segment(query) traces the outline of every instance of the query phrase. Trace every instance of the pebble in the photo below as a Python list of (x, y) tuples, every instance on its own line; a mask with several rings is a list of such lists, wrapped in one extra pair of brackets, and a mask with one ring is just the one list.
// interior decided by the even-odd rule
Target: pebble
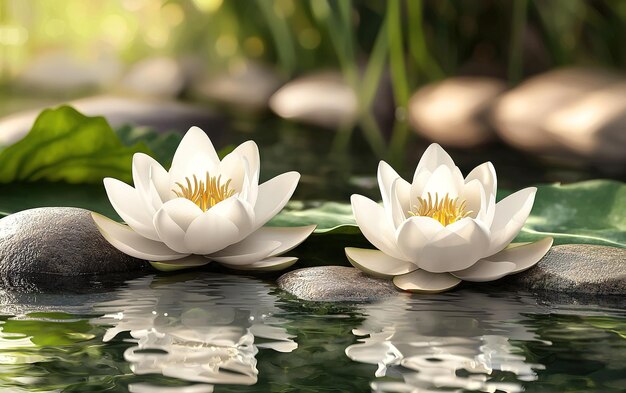
[(270, 108), (280, 117), (325, 128), (336, 129), (356, 121), (358, 114), (358, 102), (356, 92), (345, 82), (341, 73), (333, 71), (327, 71), (304, 76), (292, 80), (282, 87), (271, 97)]
[(605, 70), (598, 70), (582, 68), (562, 68), (532, 77), (501, 96), (494, 106), (490, 117), (499, 136), (506, 142), (517, 148), (533, 153), (563, 154), (571, 155), (568, 149), (563, 147), (557, 138), (552, 137), (546, 130), (546, 123), (552, 114), (583, 98), (594, 91), (618, 82), (621, 78)]
[(475, 147), (489, 142), (494, 139), (495, 134), (487, 119), (487, 113), (497, 98), (507, 88), (503, 80), (487, 77), (456, 77), (430, 84), (418, 90), (411, 98), (408, 107), (409, 119), (417, 133), (435, 142), (448, 146), (462, 148)]
[(322, 266), (318, 267), (304, 268), (288, 272), (278, 278), (277, 283), (280, 288), (303, 300), (327, 302), (367, 302), (382, 299), (399, 294), (399, 292), (390, 280), (379, 279), (370, 277), (359, 270), (351, 267), (337, 266)]

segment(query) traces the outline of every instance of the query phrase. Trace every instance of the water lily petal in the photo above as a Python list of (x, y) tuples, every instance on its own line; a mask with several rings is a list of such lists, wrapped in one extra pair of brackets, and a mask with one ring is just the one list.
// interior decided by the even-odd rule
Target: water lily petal
[[(409, 202), (411, 185), (399, 176), (397, 172), (388, 164), (384, 161), (380, 161), (377, 174), (378, 182), (383, 202), (386, 209), (390, 207), (394, 198), (404, 210), (410, 210)], [(396, 187), (395, 191), (391, 189), (395, 181), (396, 183)]]
[(456, 173), (448, 167), (444, 165), (441, 165), (434, 171), (426, 183), (422, 191), (421, 198), (427, 198), (429, 193), (430, 193), (434, 201), (436, 194), (441, 200), (446, 194), (451, 198), (456, 198), (462, 190), (463, 184), (463, 180), (459, 173)]
[(530, 243), (512, 243), (506, 248), (498, 253), (484, 259), (487, 259), (494, 262), (510, 262), (515, 264), (515, 269), (508, 274), (518, 273), (528, 269), (533, 266), (542, 259), (552, 246), (553, 242), (553, 238), (547, 237), (538, 241)]
[(104, 178), (104, 184), (106, 192), (111, 204), (120, 217), (135, 231), (141, 235), (152, 240), (159, 240), (158, 235), (152, 223), (152, 216), (148, 211), (145, 203), (137, 191), (137, 190), (125, 183), (113, 178)]
[(241, 195), (241, 199), (246, 200), (251, 206), (255, 205), (258, 197), (259, 183), (258, 184), (259, 176), (258, 168), (256, 173), (251, 173), (250, 165), (245, 157), (244, 160), (246, 165), (245, 168), (246, 168), (244, 178)]
[(495, 197), (497, 190), (497, 178), (495, 168), (491, 162), (486, 162), (476, 167), (469, 173), (465, 179), (465, 183), (469, 183), (473, 180), (478, 180), (483, 186), (487, 194)]
[(252, 180), (258, 183), (258, 181), (260, 170), (260, 157), (259, 150), (257, 144), (253, 141), (246, 141), (238, 146), (233, 152), (235, 152), (239, 154), (245, 158), (249, 164), (250, 173), (251, 173)]
[(157, 167), (153, 165), (150, 169), (149, 176), (150, 184), (152, 187), (158, 194), (162, 202), (165, 202), (176, 196), (173, 191), (170, 182), (170, 176), (169, 172), (164, 169), (162, 171)]
[(459, 185), (463, 182), (463, 178), (461, 172), (447, 152), (437, 144), (433, 142), (426, 150), (422, 156), (418, 164), (413, 177), (410, 193), (410, 205), (417, 204), (417, 198), (424, 194), (426, 185), (430, 180), (433, 174), (440, 166), (444, 166), (448, 168), (457, 187), (459, 189)]
[(220, 174), (227, 178), (232, 179), (232, 186), (239, 192), (241, 192), (246, 182), (246, 173), (247, 175), (247, 182), (248, 192), (253, 192), (246, 198), (253, 206), (256, 200), (258, 189), (258, 184), (260, 169), (260, 159), (258, 147), (254, 141), (248, 141), (241, 144), (225, 157), (220, 164)]
[(240, 237), (237, 241), (241, 240), (250, 234), (254, 229), (253, 227), (255, 219), (255, 213), (252, 207), (245, 201), (234, 196), (220, 202), (211, 208), (210, 210), (232, 222), (238, 228)]
[(410, 262), (397, 259), (390, 256), (379, 250), (346, 247), (345, 252), (348, 259), (353, 266), (372, 276), (386, 278), (390, 278), (394, 276), (408, 273), (417, 269), (416, 265)]
[[(244, 165), (244, 173), (240, 191), (239, 192), (238, 197), (246, 201), (254, 206), (256, 199), (252, 200), (251, 195), (252, 183), (250, 179), (250, 174), (249, 165), (246, 158), (241, 157)], [(256, 191), (258, 194), (258, 184), (256, 184)]]
[[(241, 144), (230, 153), (224, 157), (219, 166), (219, 173), (225, 179), (231, 179), (231, 185), (237, 192), (241, 192), (243, 187), (244, 181), (247, 173), (249, 182), (258, 184), (259, 171), (260, 167), (260, 161), (258, 147), (254, 141), (248, 141)], [(256, 199), (256, 195), (251, 202), (252, 204)], [(246, 185), (250, 187), (251, 183)]]
[(480, 212), (485, 215), (480, 219), (489, 226), (491, 225), (495, 212), (495, 207), (497, 187), (497, 178), (495, 168), (491, 162), (487, 162), (478, 166), (471, 171), (465, 179), (466, 186), (475, 180), (479, 181), (483, 187), (486, 197), (486, 209)]
[(176, 252), (167, 247), (164, 243), (148, 239), (134, 231), (130, 227), (118, 223), (106, 217), (96, 213), (92, 213), (92, 217), (104, 238), (112, 245), (119, 250), (127, 254), (137, 258), (153, 261), (162, 261), (179, 259), (188, 255)]
[(276, 241), (280, 242), (280, 246), (271, 252), (268, 256), (276, 256), (289, 251), (296, 247), (309, 237), (315, 229), (317, 225), (308, 225), (310, 226), (292, 227), (263, 227), (257, 230), (248, 236), (237, 245), (242, 245), (248, 242), (259, 242)]
[(523, 226), (532, 208), (537, 189), (534, 187), (528, 187), (508, 196), (496, 204), (495, 210), (495, 214), (491, 228), (491, 241), (488, 255), (494, 254), (504, 249), (517, 235)]
[(161, 241), (165, 243), (169, 248), (177, 252), (185, 254), (191, 253), (185, 242), (185, 232), (168, 214), (165, 209), (161, 209), (154, 215), (153, 223)]
[[(164, 199), (158, 190), (156, 184), (151, 179), (149, 182), (149, 188), (144, 196), (141, 198), (148, 201), (147, 208), (152, 215), (162, 207), (164, 201), (171, 199), (172, 197), (176, 197), (173, 193), (170, 195), (166, 195)], [(170, 181), (169, 180), (169, 175), (166, 174), (166, 182)]]
[(299, 259), (295, 257), (271, 257), (261, 261), (246, 265), (233, 265), (222, 263), (222, 265), (235, 270), (258, 271), (275, 271), (282, 270), (292, 265)]
[(439, 273), (463, 270), (471, 266), (484, 256), (489, 246), (489, 234), (487, 229), (482, 226), (479, 222), (469, 218), (465, 218), (445, 227), (427, 244), (423, 248), (417, 263), (420, 268), (435, 273)]
[(352, 209), (356, 222), (364, 236), (377, 248), (387, 254), (398, 259), (405, 259), (404, 255), (400, 252), (397, 246), (395, 236), (395, 229), (386, 215), (383, 207), (366, 197), (354, 193), (351, 198)]
[(169, 184), (169, 174), (158, 162), (151, 157), (143, 153), (137, 153), (133, 155), (132, 168), (133, 183), (140, 196), (151, 210), (150, 213), (154, 214), (161, 206), (164, 201), (168, 200), (170, 195)]
[(413, 209), (414, 206), (418, 204), (418, 198), (421, 197), (423, 191), (426, 184), (430, 178), (432, 174), (429, 170), (424, 170), (415, 176), (410, 189), (409, 208)]
[(205, 178), (207, 170), (213, 177), (219, 164), (219, 158), (211, 141), (204, 131), (197, 127), (191, 127), (181, 141), (175, 153), (169, 173), (170, 175), (170, 188), (176, 188), (176, 182), (183, 182), (185, 178), (190, 178), (195, 174), (199, 180)]
[(260, 261), (268, 257), (275, 250), (282, 244), (277, 241), (247, 241), (234, 244), (210, 256), (212, 260), (230, 265), (245, 265)]
[(204, 212), (196, 204), (185, 198), (175, 198), (163, 204), (162, 208), (173, 221), (184, 231), (186, 231), (190, 224), (199, 216)]
[(215, 174), (221, 176), (221, 184), (226, 184), (230, 179), (229, 188), (237, 192), (241, 192), (243, 185), (246, 169), (245, 159), (237, 153), (231, 152), (220, 162), (219, 167)]
[(207, 255), (218, 251), (238, 241), (239, 239), (239, 230), (235, 224), (221, 215), (215, 213), (213, 209), (209, 209), (194, 220), (188, 227), (185, 237), (185, 243), (190, 251), (195, 254)]
[(414, 173), (413, 182), (414, 184), (416, 181), (418, 176), (425, 171), (432, 173), (440, 166), (446, 166), (451, 171), (455, 166), (454, 162), (450, 156), (439, 144), (433, 143), (426, 149), (421, 158)]
[(493, 262), (486, 259), (482, 259), (469, 268), (460, 271), (452, 272), (450, 273), (458, 278), (466, 281), (481, 282), (491, 281), (499, 279), (512, 272), (515, 268), (515, 264), (510, 262)]
[(383, 202), (388, 200), (388, 196), (390, 192), (391, 185), (396, 179), (401, 178), (399, 174), (387, 163), (381, 160), (379, 163), (377, 170), (377, 179)]
[(410, 292), (431, 293), (436, 293), (448, 290), (458, 285), (461, 281), (461, 280), (448, 273), (432, 273), (419, 269), (410, 273), (393, 277), (393, 283), (399, 288)]
[(289, 200), (294, 192), (300, 178), (300, 173), (292, 171), (277, 176), (267, 181), (259, 186), (257, 202), (254, 207), (255, 219), (253, 230), (261, 227), (281, 210)]
[(189, 256), (179, 259), (168, 261), (163, 261), (159, 262), (151, 261), (150, 263), (155, 269), (166, 272), (192, 268), (196, 267), (203, 266), (211, 262), (211, 261), (203, 256), (199, 255), (189, 255)]
[(438, 221), (430, 217), (418, 216), (414, 216), (406, 220), (397, 230), (397, 243), (398, 247), (402, 253), (409, 260), (415, 263), (420, 259), (423, 248), (436, 236), (438, 232), (444, 229), (444, 226)]
[(409, 203), (408, 198), (410, 191), (410, 185), (402, 179), (398, 178), (391, 184), (391, 192), (389, 196), (390, 202), (390, 206), (385, 208), (389, 215), (396, 229), (406, 220), (409, 209), (408, 206)]
[(488, 228), (491, 224), (491, 221), (487, 222), (488, 217), (487, 213), (488, 205), (487, 197), (483, 186), (479, 180), (475, 179), (464, 185), (461, 193), (460, 198), (466, 202), (466, 212), (472, 212), (469, 217), (475, 218), (483, 222)]

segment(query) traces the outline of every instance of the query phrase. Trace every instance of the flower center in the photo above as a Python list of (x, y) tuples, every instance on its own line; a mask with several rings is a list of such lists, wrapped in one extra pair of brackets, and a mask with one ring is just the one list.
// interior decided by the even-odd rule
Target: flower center
[(196, 204), (202, 211), (206, 211), (220, 202), (234, 195), (236, 190), (230, 188), (231, 179), (228, 179), (225, 184), (221, 184), (221, 175), (217, 177), (211, 176), (207, 171), (205, 180), (198, 180), (195, 174), (192, 178), (194, 182), (188, 177), (185, 178), (186, 185), (177, 182), (176, 184), (181, 190), (171, 190), (179, 197), (185, 198)]
[(472, 214), (472, 211), (465, 211), (466, 207), (466, 201), (464, 200), (459, 201), (459, 197), (452, 199), (446, 194), (441, 200), (436, 192), (434, 202), (431, 194), (427, 193), (427, 198), (418, 197), (418, 205), (414, 205), (412, 210), (408, 212), (411, 216), (423, 216), (430, 217), (438, 221), (443, 225), (446, 226), (455, 222)]

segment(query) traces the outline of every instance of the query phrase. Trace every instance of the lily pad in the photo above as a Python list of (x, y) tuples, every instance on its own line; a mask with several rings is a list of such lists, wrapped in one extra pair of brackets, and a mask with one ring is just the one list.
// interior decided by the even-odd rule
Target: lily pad
[(520, 242), (533, 241), (548, 236), (554, 237), (556, 244), (585, 243), (621, 247), (626, 247), (626, 184), (617, 181), (599, 180), (594, 180), (566, 185), (557, 185), (539, 186), (533, 210), (520, 234), (515, 240)]
[[(549, 236), (553, 237), (556, 244), (584, 243), (622, 247), (626, 247), (626, 184), (617, 181), (593, 180), (567, 185), (556, 184), (539, 186), (533, 209), (523, 229), (515, 240), (517, 242), (526, 242), (533, 241)], [(360, 234), (353, 217), (350, 204), (346, 203), (327, 202), (318, 204), (293, 202), (270, 222), (270, 225), (291, 226), (307, 225), (315, 223), (319, 226), (314, 233), (321, 234)], [(505, 191), (498, 194), (501, 198), (511, 193)]]
[(292, 201), (287, 205), (285, 209), (271, 220), (267, 226), (294, 226), (317, 225), (317, 229), (313, 233), (322, 234), (328, 233), (339, 234), (360, 234), (352, 213), (352, 209), (350, 204), (334, 202), (312, 202)]
[(116, 133), (124, 145), (129, 146), (137, 145), (142, 143), (146, 145), (152, 153), (151, 156), (165, 167), (169, 167), (177, 147), (182, 139), (183, 134), (176, 132), (159, 133), (148, 127), (138, 127), (127, 125), (115, 130)]

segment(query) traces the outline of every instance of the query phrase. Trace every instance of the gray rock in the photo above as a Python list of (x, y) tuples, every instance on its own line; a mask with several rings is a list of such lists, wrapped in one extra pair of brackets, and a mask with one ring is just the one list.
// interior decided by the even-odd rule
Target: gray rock
[(52, 281), (56, 280), (55, 276), (75, 276), (129, 272), (147, 267), (145, 262), (126, 255), (111, 246), (102, 236), (96, 226), (88, 210), (68, 207), (52, 207), (31, 209), (13, 214), (0, 220), (0, 276), (3, 281), (16, 281), (20, 276), (39, 275), (49, 275)]
[(358, 115), (358, 101), (356, 93), (345, 81), (340, 72), (327, 71), (308, 75), (293, 80), (282, 87), (271, 97), (270, 106), (273, 111), (283, 118), (332, 129), (337, 129), (344, 125), (354, 123)]
[(546, 120), (545, 129), (549, 136), (574, 153), (594, 162), (626, 164), (626, 80), (621, 83), (616, 83), (602, 89), (597, 90), (551, 114)]
[(396, 295), (398, 291), (390, 280), (386, 280), (369, 277), (359, 270), (351, 267), (335, 266), (321, 266), (295, 270), (287, 273), (278, 278), (277, 282), (279, 287), (301, 299), (312, 301), (337, 302), (347, 301), (356, 302), (366, 302), (385, 298)]
[(544, 153), (564, 155), (568, 155), (568, 150), (563, 148), (560, 142), (547, 133), (545, 127), (546, 121), (552, 113), (584, 97), (589, 93), (620, 81), (622, 77), (603, 70), (597, 70), (582, 68), (562, 68), (533, 77), (500, 97), (494, 106), (491, 116), (497, 132), (502, 139), (515, 147), (534, 153)]
[(523, 273), (510, 276), (505, 280), (524, 289), (535, 291), (546, 291), (566, 293), (581, 295), (626, 295), (626, 249), (602, 246), (574, 244), (572, 245), (562, 245), (553, 247), (545, 257), (534, 267)]
[(454, 147), (474, 147), (488, 142), (494, 138), (495, 134), (492, 128), (487, 121), (487, 115), (488, 111), (497, 98), (506, 88), (506, 84), (500, 79), (485, 77), (456, 77), (433, 83), (422, 88), (413, 95), (408, 106), (409, 119), (416, 132), (435, 142)]
[[(124, 125), (131, 125), (151, 127), (158, 131), (168, 131), (175, 130), (183, 132), (193, 125), (208, 129), (214, 130), (223, 128), (223, 119), (210, 110), (202, 106), (185, 104), (167, 100), (150, 100), (108, 95), (100, 95), (68, 102), (68, 104), (87, 116), (104, 116), (114, 129)], [(0, 144), (5, 145), (11, 144), (22, 138), (31, 128), (35, 120), (44, 108), (15, 113), (0, 119)]]
[(207, 78), (203, 77), (193, 83), (191, 93), (194, 98), (201, 100), (205, 100), (231, 107), (236, 110), (254, 113), (267, 110), (270, 97), (280, 87), (281, 78), (272, 68), (253, 62), (249, 62), (225, 74), (221, 73)]

